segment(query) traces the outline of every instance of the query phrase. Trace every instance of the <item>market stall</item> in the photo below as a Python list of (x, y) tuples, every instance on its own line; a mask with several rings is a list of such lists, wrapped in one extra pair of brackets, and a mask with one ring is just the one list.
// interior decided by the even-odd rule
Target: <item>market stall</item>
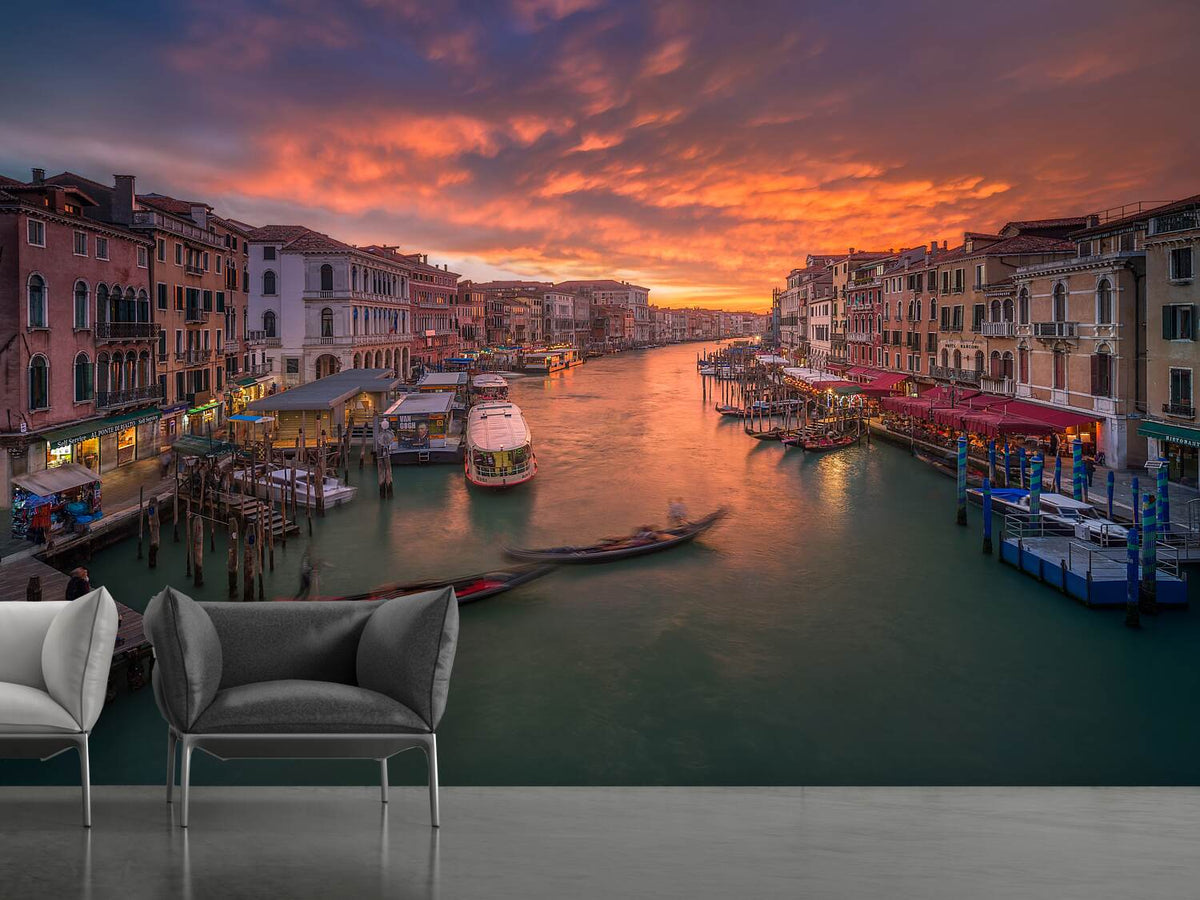
[(40, 544), (57, 535), (72, 533), (101, 517), (101, 479), (85, 466), (74, 463), (64, 463), (57, 467), (15, 477), (13, 481), (12, 530), (13, 536)]

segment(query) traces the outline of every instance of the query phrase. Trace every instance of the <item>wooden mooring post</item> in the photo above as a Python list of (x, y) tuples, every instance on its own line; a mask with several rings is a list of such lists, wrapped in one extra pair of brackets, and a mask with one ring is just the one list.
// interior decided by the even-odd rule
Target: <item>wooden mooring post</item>
[(149, 535), (149, 546), (148, 565), (150, 569), (155, 569), (157, 565), (157, 560), (160, 543), (160, 526), (158, 510), (158, 503), (156, 499), (152, 499), (147, 509), (147, 520)]
[(238, 550), (239, 536), (237, 518), (231, 515), (227, 522), (228, 542), (227, 557), (228, 595), (230, 599), (236, 599), (238, 590)]
[(198, 587), (203, 586), (204, 582), (203, 571), (204, 541), (204, 518), (201, 506), (201, 512), (193, 517), (193, 529), (192, 548), (194, 556), (193, 566), (194, 572), (194, 584)]
[(139, 560), (143, 558), (143, 534), (145, 522), (144, 503), (144, 486), (139, 486), (139, 511), (138, 534), (137, 557)]

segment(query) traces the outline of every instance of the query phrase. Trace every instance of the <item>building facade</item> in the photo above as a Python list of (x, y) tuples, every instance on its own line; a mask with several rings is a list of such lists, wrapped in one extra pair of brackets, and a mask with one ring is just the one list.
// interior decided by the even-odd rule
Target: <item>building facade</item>
[(108, 222), (86, 179), (45, 178), (44, 172), (35, 169), (30, 183), (0, 177), (0, 361), (6, 374), (3, 390), (7, 417), (0, 425), (0, 441), (7, 451), (0, 466), (0, 504), (12, 505), (12, 477), (73, 461), (101, 473), (159, 453), (159, 383), (156, 375), (157, 325), (151, 321), (150, 284), (151, 241), (128, 227)]

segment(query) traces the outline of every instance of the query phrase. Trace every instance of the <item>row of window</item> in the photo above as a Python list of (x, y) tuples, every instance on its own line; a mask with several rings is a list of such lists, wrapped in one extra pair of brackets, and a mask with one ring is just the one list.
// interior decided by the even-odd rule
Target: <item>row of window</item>
[[(137, 355), (131, 353), (99, 354), (94, 368), (87, 352), (80, 352), (75, 358), (73, 365), (75, 402), (87, 402), (95, 399), (97, 385), (100, 393), (123, 391), (149, 385), (152, 377), (152, 364), (150, 355), (146, 350)], [(31, 411), (47, 409), (50, 405), (50, 366), (47, 357), (37, 353), (31, 359), (28, 370), (28, 406)]]

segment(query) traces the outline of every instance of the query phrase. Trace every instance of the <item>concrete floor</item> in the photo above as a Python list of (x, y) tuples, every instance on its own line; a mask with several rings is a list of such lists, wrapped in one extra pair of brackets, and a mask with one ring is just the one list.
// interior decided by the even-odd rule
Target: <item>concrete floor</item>
[(370, 788), (199, 788), (194, 792), (191, 829), (177, 829), (159, 788), (96, 787), (93, 830), (78, 827), (78, 793), (64, 788), (0, 789), (0, 894), (6, 897), (160, 898), (325, 897), (585, 897), (1058, 898), (1194, 897), (1200, 869), (1200, 789), (929, 789), (447, 788), (442, 792), (442, 829), (429, 829), (425, 791), (394, 787), (387, 808)]

